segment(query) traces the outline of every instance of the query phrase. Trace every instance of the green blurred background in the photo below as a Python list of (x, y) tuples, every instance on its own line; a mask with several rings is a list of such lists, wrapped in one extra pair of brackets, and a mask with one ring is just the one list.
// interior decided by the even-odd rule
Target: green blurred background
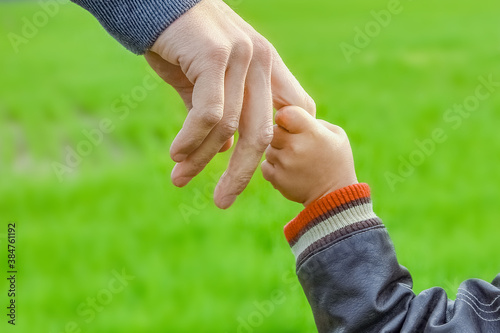
[[(8, 222), (17, 222), (18, 303), (16, 328), (11, 328), (2, 309), (0, 332), (316, 332), (309, 305), (294, 276), (294, 260), (282, 233), (283, 225), (300, 211), (300, 205), (285, 201), (257, 172), (248, 188), (229, 211), (218, 210), (212, 203), (211, 190), (228, 163), (229, 153), (219, 155), (187, 188), (176, 189), (168, 178), (173, 165), (168, 156), (169, 145), (185, 119), (185, 109), (175, 92), (164, 84), (149, 90), (140, 87), (153, 76), (144, 59), (128, 52), (106, 34), (93, 17), (72, 3), (58, 6), (58, 13), (37, 28), (34, 34), (13, 48), (12, 33), (22, 36), (22, 28), (43, 9), (37, 2), (4, 2), (0, 4), (0, 225), (1, 309), (7, 306), (6, 260), (6, 235)], [(470, 277), (492, 280), (499, 270), (499, 163), (500, 90), (484, 101), (455, 129), (442, 118), (446, 110), (473, 94), (482, 76), (500, 80), (500, 29), (498, 19), (500, 4), (497, 0), (465, 1), (401, 1), (402, 11), (347, 63), (339, 45), (343, 42), (353, 44), (355, 26), (363, 29), (373, 18), (369, 11), (387, 8), (387, 0), (342, 1), (236, 0), (229, 3), (276, 46), (282, 57), (317, 102), (318, 116), (344, 127), (351, 138), (359, 180), (371, 184), (377, 214), (384, 220), (394, 241), (400, 262), (412, 271), (416, 293), (439, 284), (453, 297), (461, 281)], [(435, 128), (442, 128), (448, 137), (406, 178), (392, 187), (387, 180), (387, 172), (397, 173), (402, 161), (417, 150), (416, 140), (428, 139)], [(66, 150), (87, 140), (83, 131), (95, 130), (104, 118), (114, 127), (77, 165), (59, 179), (52, 166), (64, 162)], [(135, 278), (118, 291), (108, 286), (121, 271)], [(141, 97), (124, 108), (126, 98), (134, 94)], [(117, 107), (130, 112), (120, 119)], [(275, 294), (281, 297), (270, 306)], [(88, 302), (97, 299), (94, 309)]]

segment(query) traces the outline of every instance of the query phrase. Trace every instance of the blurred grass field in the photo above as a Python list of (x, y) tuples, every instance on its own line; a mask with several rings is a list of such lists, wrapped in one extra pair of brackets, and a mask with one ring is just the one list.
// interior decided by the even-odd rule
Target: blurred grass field
[[(298, 282), (293, 278), (294, 260), (282, 233), (282, 226), (302, 209), (282, 198), (257, 172), (248, 188), (229, 211), (218, 210), (211, 202), (210, 191), (228, 163), (229, 154), (221, 154), (188, 187), (179, 190), (170, 183), (169, 173), (173, 166), (167, 154), (170, 142), (181, 127), (186, 111), (173, 89), (161, 84), (135, 105), (128, 106), (129, 114), (121, 120), (114, 110), (152, 74), (143, 58), (130, 54), (104, 32), (94, 18), (73, 4), (67, 4), (15, 53), (7, 34), (21, 34), (23, 16), (29, 19), (42, 9), (36, 2), (2, 2), (0, 6), (0, 243), (2, 319), (0, 332), (225, 332), (316, 332), (311, 312)], [(436, 285), (444, 287), (453, 299), (460, 282), (471, 277), (491, 281), (499, 271), (500, 162), (500, 91), (491, 94), (456, 130), (443, 120), (445, 111), (474, 93), (480, 76), (500, 79), (499, 1), (402, 1), (403, 11), (348, 63), (339, 48), (341, 42), (353, 43), (354, 28), (373, 20), (370, 11), (385, 9), (388, 1), (251, 1), (232, 1), (236, 10), (275, 45), (283, 59), (318, 103), (318, 116), (344, 127), (351, 138), (359, 180), (371, 184), (376, 212), (384, 220), (394, 241), (400, 262), (412, 272), (417, 292)], [(8, 222), (17, 222), (18, 303), (16, 328), (6, 324), (6, 235)], [(59, 180), (51, 164), (64, 162), (66, 147), (75, 147), (87, 138), (82, 131), (95, 129), (103, 119), (110, 119), (114, 127), (78, 166)], [(411, 175), (391, 188), (386, 178), (387, 172), (397, 173), (401, 156), (406, 159), (417, 147), (415, 141), (429, 138), (435, 128), (442, 128), (448, 137)], [(135, 277), (118, 293), (106, 293), (115, 273), (124, 271)], [(259, 308), (278, 292), (281, 301), (267, 312)], [(109, 296), (101, 307), (85, 306), (89, 298)], [(242, 329), (242, 322), (254, 324)]]

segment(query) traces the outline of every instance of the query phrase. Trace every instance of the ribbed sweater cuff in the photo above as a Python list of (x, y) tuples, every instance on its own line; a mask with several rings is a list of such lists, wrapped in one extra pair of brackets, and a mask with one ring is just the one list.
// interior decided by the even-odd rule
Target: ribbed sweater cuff
[(296, 258), (298, 267), (308, 258), (325, 248), (355, 233), (371, 228), (383, 227), (382, 221), (377, 217), (373, 211), (372, 204), (370, 197), (370, 190), (368, 184), (355, 184), (350, 186), (339, 189), (315, 201), (309, 205), (295, 218), (285, 226), (284, 230), (286, 238), (289, 243)]
[(136, 54), (142, 54), (152, 47), (155, 41), (166, 28), (184, 13), (202, 0), (71, 0), (86, 9), (94, 15), (108, 32), (125, 47)]

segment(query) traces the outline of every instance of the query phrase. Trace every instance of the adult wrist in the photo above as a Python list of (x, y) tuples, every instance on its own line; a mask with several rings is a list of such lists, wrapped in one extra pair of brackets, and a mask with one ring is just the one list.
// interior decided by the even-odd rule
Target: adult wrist
[(75, 3), (86, 9), (97, 18), (103, 27), (118, 41), (129, 50), (137, 54), (143, 54), (153, 45), (156, 40), (165, 29), (178, 18), (202, 0), (71, 0)]

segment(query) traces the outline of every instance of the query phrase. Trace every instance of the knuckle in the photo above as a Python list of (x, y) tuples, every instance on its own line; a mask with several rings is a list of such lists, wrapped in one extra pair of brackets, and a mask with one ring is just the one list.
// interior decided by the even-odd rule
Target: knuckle
[(211, 127), (212, 127), (216, 125), (221, 121), (223, 114), (221, 107), (218, 104), (211, 107), (207, 106), (210, 110), (203, 113), (202, 119), (206, 126)]
[(272, 65), (273, 55), (273, 49), (270, 43), (263, 37), (259, 36), (258, 38), (254, 39), (253, 44), (253, 50), (254, 58), (256, 58), (262, 66), (270, 69)]
[(220, 125), (219, 132), (220, 134), (225, 140), (229, 138), (237, 131), (239, 124), (238, 120), (226, 120), (228, 121), (223, 121), (218, 125)]
[(251, 61), (253, 54), (254, 50), (252, 42), (250, 38), (240, 38), (235, 44), (233, 50), (234, 57), (239, 60), (242, 60), (249, 63)]
[(263, 151), (268, 147), (271, 142), (273, 138), (273, 127), (271, 126), (264, 126), (261, 130), (256, 137), (255, 141), (255, 145), (256, 147), (259, 151)]
[(218, 43), (216, 42), (212, 42), (209, 49), (208, 54), (209, 57), (212, 62), (219, 63), (226, 63), (229, 57), (231, 51), (231, 47), (225, 44)]
[[(306, 153), (307, 153), (307, 149), (302, 145), (298, 144), (290, 144), (289, 147), (290, 155), (293, 157), (292, 160), (293, 162), (293, 158), (300, 158), (302, 156)], [(287, 165), (289, 165), (290, 160), (287, 158), (290, 156), (287, 156), (286, 161)]]

